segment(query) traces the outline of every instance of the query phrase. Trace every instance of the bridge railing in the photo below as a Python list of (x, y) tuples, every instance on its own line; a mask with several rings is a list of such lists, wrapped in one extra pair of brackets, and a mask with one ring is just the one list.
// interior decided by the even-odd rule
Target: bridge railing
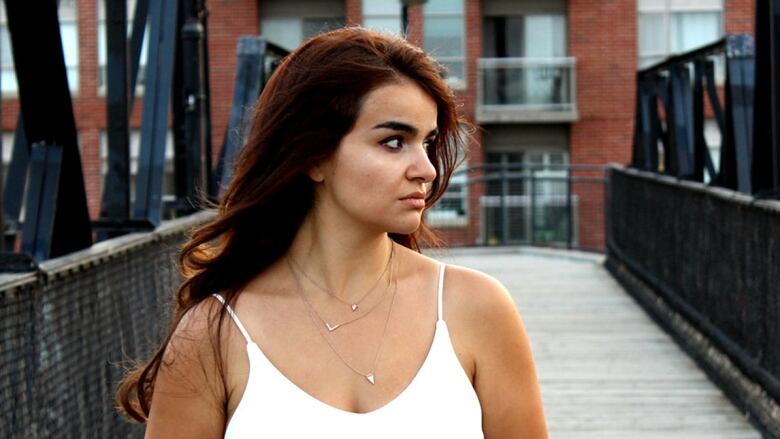
[(426, 213), (427, 223), (441, 233), (449, 245), (531, 245), (582, 249), (603, 251), (600, 235), (604, 229), (602, 208), (605, 165), (566, 164), (562, 158), (560, 163), (541, 163), (519, 162), (491, 163), (459, 168), (451, 178), (447, 193)]
[(175, 262), (175, 257), (189, 230), (209, 217), (208, 211), (185, 218), (165, 223), (152, 232), (131, 234), (101, 242), (88, 249), (43, 262), (35, 272), (0, 276), (0, 435), (4, 438), (46, 438), (53, 437), (94, 438), (143, 437), (143, 429), (123, 420), (114, 408), (113, 397), (115, 387), (128, 361), (148, 357), (151, 348), (161, 339), (167, 321), (166, 310), (172, 292), (181, 281)]
[[(780, 435), (780, 412), (776, 409), (780, 396), (780, 239), (780, 200), (762, 200), (734, 191), (632, 169), (612, 168), (609, 173), (607, 191), (607, 243), (608, 265), (627, 288), (681, 343), (735, 402), (756, 419), (766, 431)], [(658, 307), (659, 299), (673, 311), (667, 312)], [(653, 293), (643, 296), (645, 286)], [(679, 316), (687, 323), (681, 326)]]

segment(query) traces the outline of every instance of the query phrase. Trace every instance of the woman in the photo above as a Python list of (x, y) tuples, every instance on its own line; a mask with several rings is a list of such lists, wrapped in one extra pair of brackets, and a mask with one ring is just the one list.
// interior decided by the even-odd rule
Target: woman
[(268, 82), (258, 102), (250, 134), (214, 220), (196, 231), (181, 252), (180, 261), (186, 280), (179, 290), (170, 333), (151, 361), (128, 376), (121, 384), (117, 399), (125, 413), (147, 424), (147, 438), (386, 437), (543, 438), (547, 432), (531, 353), (519, 315), (505, 289), (491, 277), (463, 268), (443, 265), (419, 253), (420, 244), (431, 239), (421, 214), (443, 194), (462, 143), (454, 98), (440, 77), (437, 64), (419, 49), (398, 38), (349, 27), (314, 37), (286, 58)]

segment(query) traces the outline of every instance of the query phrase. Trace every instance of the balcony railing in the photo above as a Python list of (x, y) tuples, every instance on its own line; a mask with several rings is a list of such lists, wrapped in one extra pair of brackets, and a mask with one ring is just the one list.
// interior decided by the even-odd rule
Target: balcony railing
[(572, 122), (578, 119), (576, 100), (576, 63), (574, 58), (482, 58), (478, 60), (477, 99), (476, 117), (478, 122)]

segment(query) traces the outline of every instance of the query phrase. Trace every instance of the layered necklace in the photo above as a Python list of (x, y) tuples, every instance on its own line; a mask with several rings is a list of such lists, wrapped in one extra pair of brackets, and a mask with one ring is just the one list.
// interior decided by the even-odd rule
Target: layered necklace
[[(307, 308), (307, 313), (317, 329), (317, 331), (329, 347), (336, 355), (350, 370), (363, 377), (371, 384), (375, 384), (376, 377), (375, 373), (381, 351), (384, 343), (386, 332), (392, 311), (397, 291), (397, 280), (393, 280), (393, 270), (387, 267), (391, 267), (394, 250), (394, 244), (391, 240), (391, 253), (384, 271), (380, 276), (376, 283), (369, 292), (376, 288), (385, 273), (390, 273), (388, 281), (388, 287), (380, 300), (366, 312), (355, 318), (333, 326), (323, 319), (320, 314), (309, 301), (303, 291), (302, 285), (295, 268), (296, 264), (292, 261), (290, 257), (287, 257), (288, 266), (296, 284), (298, 293)], [(349, 363), (332, 343), (328, 336), (334, 330), (347, 324), (363, 318), (374, 310), (384, 301), (384, 297), (389, 289), (392, 284), (392, 297), (380, 339), (372, 362), (371, 368), (368, 372), (364, 372), (356, 368)], [(321, 330), (321, 324), (317, 323), (317, 319), (325, 325), (327, 332)], [(311, 281), (311, 280), (301, 269), (301, 274)], [(365, 298), (368, 294), (367, 292), (361, 299)], [(350, 302), (341, 301), (347, 304)], [(336, 297), (334, 294), (330, 297)]]
[[(315, 286), (326, 293), (331, 297), (345, 304), (349, 305), (352, 312), (358, 309), (360, 304), (370, 293), (374, 291), (381, 281), (383, 277), (387, 274), (393, 260), (395, 249), (394, 241), (391, 241), (391, 247), (388, 259), (384, 269), (380, 275), (371, 287), (358, 301), (353, 303), (345, 301), (339, 297), (332, 291), (322, 286), (311, 278), (292, 258), (287, 258), (289, 267), (300, 287), (300, 281), (296, 275), (299, 273)], [(326, 320), (317, 312), (317, 317), (330, 333), (339, 328), (361, 319), (372, 312), (383, 300), (380, 299), (364, 313), (357, 316), (338, 323), (332, 323)], [(308, 299), (303, 295), (304, 299), (308, 304)]]
[(317, 282), (308, 275), (297, 262), (288, 257), (288, 260), (295, 270), (296, 270), (311, 283), (319, 289), (344, 304), (349, 305), (353, 312), (357, 310), (361, 302), (377, 287), (381, 280), (387, 272), (389, 268), (394, 255), (395, 247), (393, 241), (390, 241), (391, 249), (384, 269), (370, 288), (355, 302), (349, 302), (342, 299), (333, 291)]

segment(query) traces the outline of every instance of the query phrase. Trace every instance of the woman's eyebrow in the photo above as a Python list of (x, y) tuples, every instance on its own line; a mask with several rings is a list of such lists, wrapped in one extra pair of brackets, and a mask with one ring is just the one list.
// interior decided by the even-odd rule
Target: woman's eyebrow
[[(415, 127), (406, 123), (395, 121), (388, 121), (376, 125), (372, 129), (387, 129), (399, 131), (406, 132), (413, 136), (417, 136), (419, 130)], [(438, 134), (438, 129), (436, 128), (429, 133), (427, 137), (434, 136)]]

